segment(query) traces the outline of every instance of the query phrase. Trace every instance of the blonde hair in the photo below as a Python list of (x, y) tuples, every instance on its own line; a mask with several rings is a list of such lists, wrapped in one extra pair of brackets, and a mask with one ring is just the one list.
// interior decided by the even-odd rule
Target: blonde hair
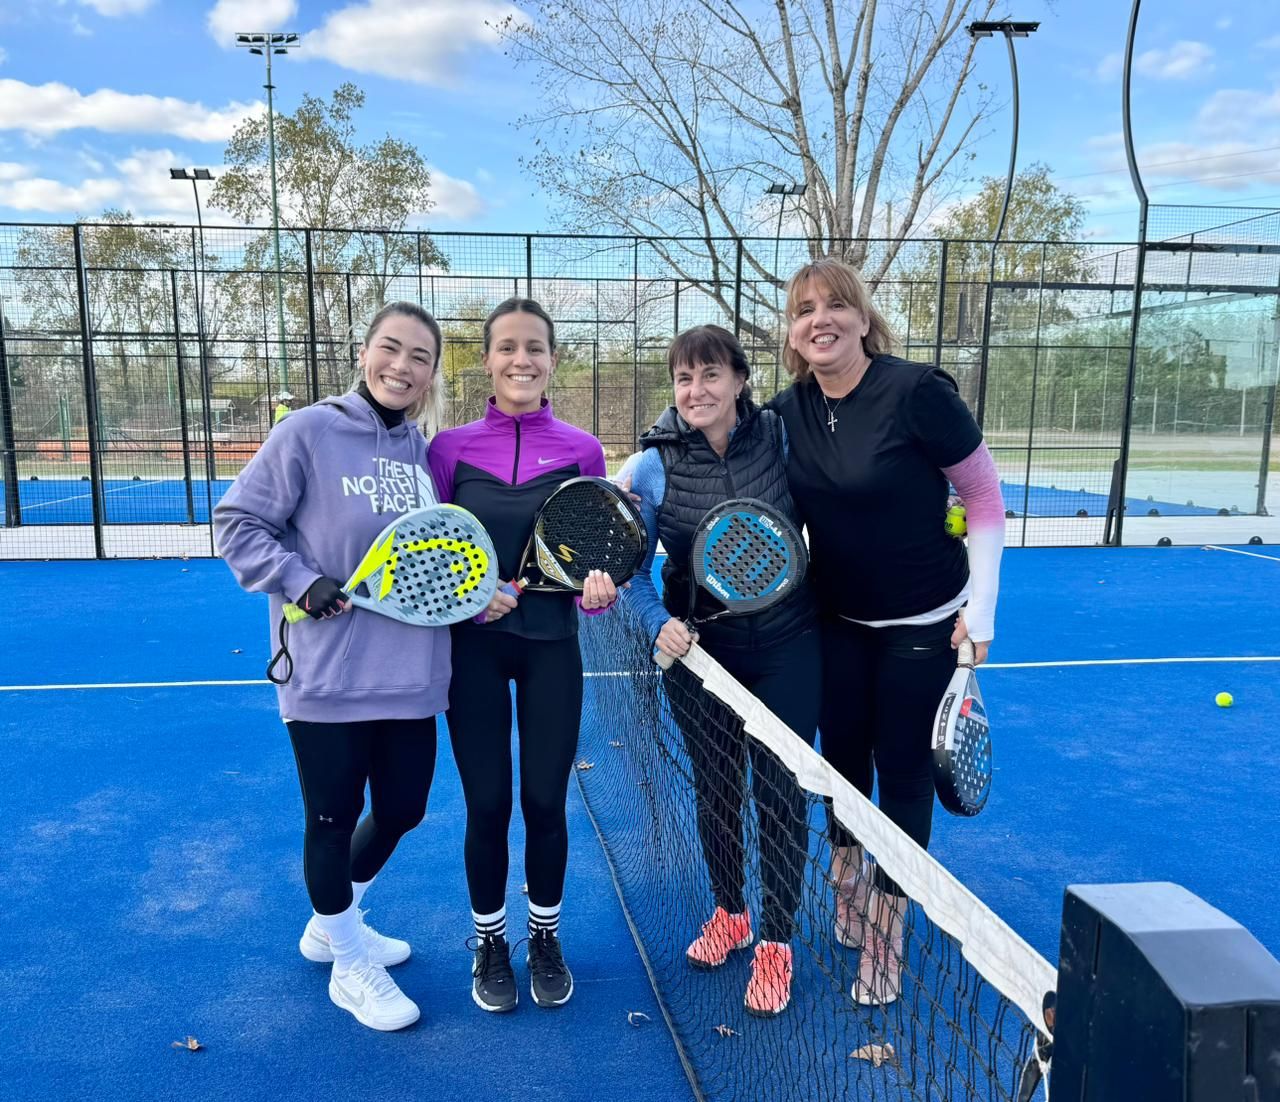
[[(863, 340), (863, 349), (868, 357), (891, 352), (898, 346), (898, 340), (886, 320), (872, 302), (870, 293), (858, 270), (835, 258), (821, 258), (801, 267), (787, 280), (785, 316), (789, 327), (797, 316), (801, 296), (810, 283), (818, 283), (832, 295), (861, 312), (869, 321), (869, 329)], [(783, 351), (784, 364), (789, 374), (798, 381), (810, 375), (809, 363), (788, 342)]]
[[(386, 318), (393, 315), (407, 316), (423, 324), (433, 335), (437, 344), (437, 351), (430, 385), (420, 398), (405, 409), (404, 413), (407, 420), (416, 422), (426, 435), (430, 436), (438, 430), (443, 420), (444, 410), (444, 374), (443, 370), (444, 342), (441, 327), (432, 314), (415, 303), (400, 301), (386, 304), (374, 316), (367, 329), (362, 343), (366, 348), (372, 342), (379, 327)], [(353, 385), (357, 385), (365, 378), (363, 368), (359, 368)]]

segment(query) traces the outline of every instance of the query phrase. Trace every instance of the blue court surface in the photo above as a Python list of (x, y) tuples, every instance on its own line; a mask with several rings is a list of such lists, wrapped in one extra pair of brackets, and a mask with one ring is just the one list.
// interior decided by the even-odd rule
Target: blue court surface
[[(211, 506), (216, 504), (232, 482), (222, 478), (211, 483), (201, 480), (138, 478), (104, 480), (102, 500), (106, 524), (153, 524), (208, 523)], [(93, 508), (90, 484), (87, 480), (41, 478), (19, 480), (19, 504), (24, 525), (92, 524)], [(1047, 517), (1103, 516), (1107, 510), (1107, 495), (1035, 484), (1028, 488), (1019, 483), (1001, 483), (1006, 511), (1016, 516)], [(1204, 516), (1217, 514), (1217, 509), (1133, 497), (1125, 499), (1128, 515), (1145, 516), (1154, 510), (1161, 516)], [(8, 508), (5, 504), (0, 523), (9, 523)], [(4, 500), (4, 483), (0, 480), (0, 501)]]
[[(0, 721), (5, 767), (0, 813), (9, 837), (0, 864), (8, 896), (0, 944), (2, 1096), (26, 1100), (240, 1099), (669, 1100), (691, 1097), (575, 787), (570, 790), (571, 861), (562, 932), (577, 991), (566, 1008), (542, 1012), (525, 997), (514, 1015), (485, 1016), (470, 1001), (469, 912), (462, 870), (463, 802), (445, 738), (425, 824), (406, 838), (367, 898), (372, 923), (414, 943), (414, 958), (395, 975), (424, 1010), (420, 1024), (396, 1035), (370, 1032), (328, 1002), (325, 969), (302, 960), (295, 944), (309, 910), (300, 867), (301, 810), (291, 753), (262, 672), (269, 654), (265, 601), (240, 593), (219, 561), (0, 563), (6, 601)], [(1006, 555), (997, 642), (981, 680), (995, 726), (997, 776), (990, 806), (973, 821), (937, 814), (932, 852), (1051, 961), (1056, 961), (1062, 889), (1067, 883), (1176, 880), (1248, 926), (1273, 953), (1280, 952), (1280, 918), (1274, 904), (1274, 841), (1280, 834), (1280, 765), (1274, 732), (1280, 708), (1280, 615), (1280, 559), (1262, 551), (1136, 549), (1013, 550)], [(522, 913), (519, 823), (516, 819), (508, 909)], [(206, 1047), (195, 1053), (171, 1046), (190, 1034)], [(1218, 690), (1234, 693), (1234, 708), (1215, 706)]]

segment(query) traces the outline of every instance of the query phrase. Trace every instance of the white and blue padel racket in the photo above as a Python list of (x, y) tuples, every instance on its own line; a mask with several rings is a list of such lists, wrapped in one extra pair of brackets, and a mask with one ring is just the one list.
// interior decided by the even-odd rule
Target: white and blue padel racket
[[(723, 617), (760, 612), (784, 600), (799, 589), (808, 568), (808, 553), (798, 529), (790, 519), (758, 499), (742, 498), (727, 501), (709, 510), (699, 523), (692, 543), (689, 572), (690, 584), (688, 628), (695, 631), (697, 626)], [(692, 616), (699, 588), (713, 597), (723, 608), (708, 615)], [(662, 668), (669, 669), (676, 660), (659, 651), (654, 660)]]
[[(490, 536), (473, 514), (457, 505), (438, 504), (409, 511), (385, 527), (374, 539), (369, 549), (342, 588), (352, 605), (416, 626), (443, 627), (472, 618), (486, 608), (497, 589), (498, 575), (497, 557)], [(268, 678), (277, 683), (274, 672), (277, 662), (286, 662), (285, 683), (293, 673), (287, 646), (287, 626), (307, 618), (307, 613), (291, 602), (284, 606), (280, 632), (280, 648), (268, 669)]]
[(973, 643), (966, 638), (958, 645), (957, 666), (935, 714), (932, 747), (932, 762), (935, 787), (943, 807), (953, 814), (970, 817), (981, 812), (989, 796), (992, 778), (992, 748), (989, 717), (974, 673), (975, 653)]

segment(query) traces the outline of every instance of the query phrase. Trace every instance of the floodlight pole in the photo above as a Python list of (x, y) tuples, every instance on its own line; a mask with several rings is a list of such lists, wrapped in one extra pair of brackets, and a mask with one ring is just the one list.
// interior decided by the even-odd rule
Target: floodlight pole
[(775, 235), (775, 253), (773, 267), (773, 275), (775, 283), (775, 313), (779, 318), (779, 336), (775, 352), (774, 387), (775, 393), (779, 382), (778, 367), (781, 357), (782, 334), (779, 301), (780, 278), (778, 270), (780, 250), (780, 238), (787, 197), (792, 195), (803, 196), (807, 189), (807, 183), (771, 183), (764, 194), (780, 196), (778, 220)]
[(1126, 158), (1132, 185), (1139, 200), (1139, 230), (1135, 261), (1134, 282), (1130, 327), (1129, 352), (1121, 431), (1120, 450), (1113, 473), (1113, 482), (1109, 499), (1115, 510), (1114, 527), (1109, 516), (1103, 542), (1121, 546), (1125, 511), (1125, 495), (1130, 454), (1138, 357), (1137, 342), (1140, 327), (1147, 237), (1149, 200), (1137, 162), (1132, 130), (1131, 93), (1133, 58), (1141, 0), (1133, 0), (1127, 36), (1122, 88), (1122, 119)]
[(1020, 113), (1019, 84), (1014, 39), (1027, 37), (1040, 27), (1038, 22), (999, 21), (995, 22), (974, 22), (966, 29), (973, 39), (991, 37), (997, 33), (1003, 34), (1006, 40), (1013, 92), (1010, 155), (1002, 206), (992, 240), (988, 282), (986, 288), (975, 415), (979, 425), (984, 423), (989, 357), (989, 346), (996, 262), (998, 247), (1008, 213), (1016, 168)]
[(297, 47), (298, 35), (293, 33), (261, 32), (237, 35), (237, 45), (249, 49), (249, 53), (264, 55), (266, 68), (266, 88), (268, 100), (269, 163), (274, 254), (278, 331), (280, 340), (281, 390), (288, 391), (288, 355), (283, 304), (282, 268), (279, 228), (279, 213), (274, 124), (274, 112), (272, 70), (272, 54), (286, 55), (289, 50)]

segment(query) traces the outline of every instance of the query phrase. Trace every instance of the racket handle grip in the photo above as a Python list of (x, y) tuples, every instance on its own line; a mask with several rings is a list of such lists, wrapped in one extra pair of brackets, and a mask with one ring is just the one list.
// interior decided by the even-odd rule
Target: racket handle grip
[(283, 613), (286, 620), (291, 624), (297, 623), (307, 618), (308, 614), (295, 603), (290, 602), (283, 605)]
[(664, 670), (668, 670), (672, 668), (677, 659), (659, 650), (654, 653), (654, 661), (657, 666)]
[(958, 645), (958, 666), (972, 668), (974, 667), (975, 659), (975, 648), (973, 642), (966, 637)]
[(523, 579), (520, 581), (513, 581), (505, 583), (499, 587), (499, 591), (503, 593), (518, 599), (521, 595), (524, 583)]

